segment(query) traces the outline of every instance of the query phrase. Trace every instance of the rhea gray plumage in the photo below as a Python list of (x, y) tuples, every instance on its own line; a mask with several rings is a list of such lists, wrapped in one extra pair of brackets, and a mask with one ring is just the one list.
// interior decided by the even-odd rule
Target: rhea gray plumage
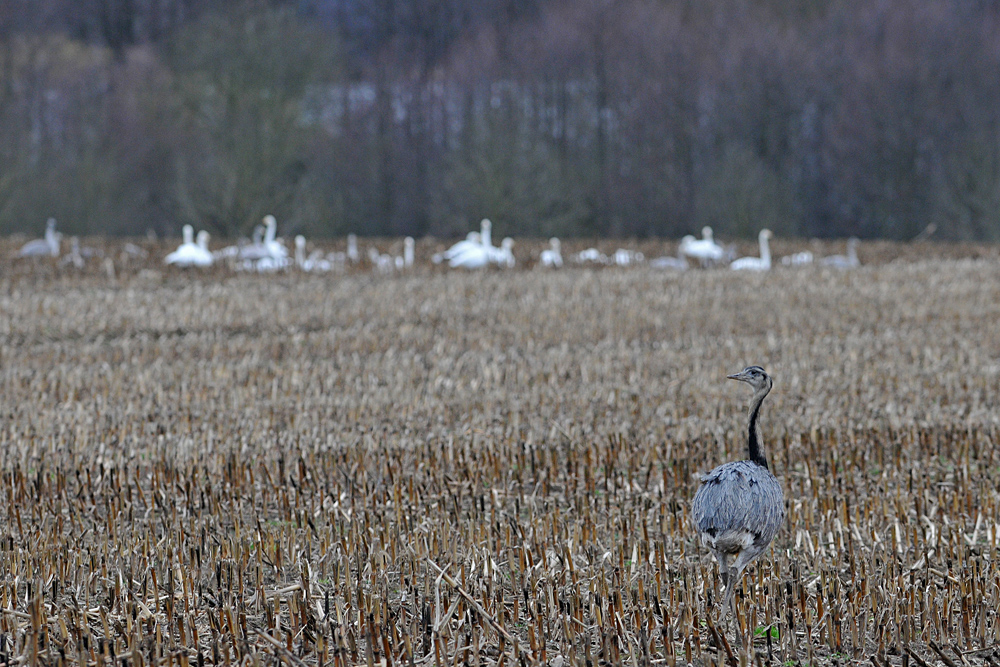
[(748, 460), (731, 462), (719, 466), (703, 477), (692, 504), (693, 519), (703, 544), (710, 549), (719, 563), (720, 575), (726, 590), (725, 606), (735, 606), (734, 591), (744, 569), (767, 548), (784, 519), (785, 514), (782, 490), (778, 481), (770, 471), (763, 451), (759, 422), (761, 404), (773, 385), (772, 380), (760, 366), (751, 366), (728, 378), (749, 383), (755, 390), (749, 408), (748, 441)]

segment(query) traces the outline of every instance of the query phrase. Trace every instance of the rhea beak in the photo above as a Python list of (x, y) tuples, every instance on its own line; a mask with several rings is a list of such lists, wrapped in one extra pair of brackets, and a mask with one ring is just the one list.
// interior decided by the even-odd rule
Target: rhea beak
[(729, 379), (741, 381), (746, 381), (746, 377), (743, 372), (735, 374), (729, 375), (728, 374), (727, 379)]

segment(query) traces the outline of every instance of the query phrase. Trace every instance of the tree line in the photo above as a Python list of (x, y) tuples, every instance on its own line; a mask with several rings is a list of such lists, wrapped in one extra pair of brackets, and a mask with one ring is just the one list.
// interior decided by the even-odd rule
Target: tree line
[(1000, 4), (985, 0), (932, 0), (893, 4), (878, 0), (560, 0), (6, 0), (0, 4), (0, 233), (40, 230), (52, 215), (68, 233), (173, 235), (186, 222), (225, 237), (248, 233), (266, 212), (276, 214), (285, 230), (317, 235), (457, 235), (489, 216), (500, 235), (679, 236), (711, 224), (721, 234), (750, 237), (765, 225), (780, 235), (912, 238), (934, 224), (937, 238), (1000, 240)]

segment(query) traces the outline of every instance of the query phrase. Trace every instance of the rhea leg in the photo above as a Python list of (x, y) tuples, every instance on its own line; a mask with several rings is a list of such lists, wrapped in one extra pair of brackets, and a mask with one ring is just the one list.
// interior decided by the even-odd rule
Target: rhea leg
[(739, 578), (739, 573), (734, 569), (730, 569), (723, 578), (724, 582), (726, 582), (726, 594), (723, 608), (730, 607), (735, 617), (736, 612), (735, 599), (734, 593), (736, 584)]
[(729, 554), (721, 551), (715, 551), (714, 554), (718, 562), (720, 578), (726, 592), (726, 601), (720, 609), (720, 615), (725, 614), (725, 608), (728, 604), (729, 593), (731, 586), (729, 559)]
[(727, 578), (728, 582), (724, 607), (728, 607), (731, 611), (732, 620), (735, 631), (736, 642), (738, 646), (742, 646), (744, 642), (735, 597), (735, 589), (741, 578), (742, 571), (734, 567), (729, 570)]

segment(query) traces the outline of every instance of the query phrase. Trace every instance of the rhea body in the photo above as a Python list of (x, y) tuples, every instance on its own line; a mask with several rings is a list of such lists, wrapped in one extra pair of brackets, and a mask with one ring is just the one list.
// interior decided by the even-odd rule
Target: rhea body
[(759, 366), (751, 366), (727, 378), (749, 383), (754, 390), (749, 409), (748, 438), (748, 459), (726, 463), (717, 467), (703, 477), (692, 503), (693, 520), (703, 544), (709, 548), (718, 561), (721, 579), (726, 589), (724, 605), (735, 608), (734, 591), (746, 567), (766, 549), (784, 520), (785, 514), (782, 489), (778, 481), (770, 471), (764, 451), (759, 423), (762, 402), (773, 386), (770, 376)]

